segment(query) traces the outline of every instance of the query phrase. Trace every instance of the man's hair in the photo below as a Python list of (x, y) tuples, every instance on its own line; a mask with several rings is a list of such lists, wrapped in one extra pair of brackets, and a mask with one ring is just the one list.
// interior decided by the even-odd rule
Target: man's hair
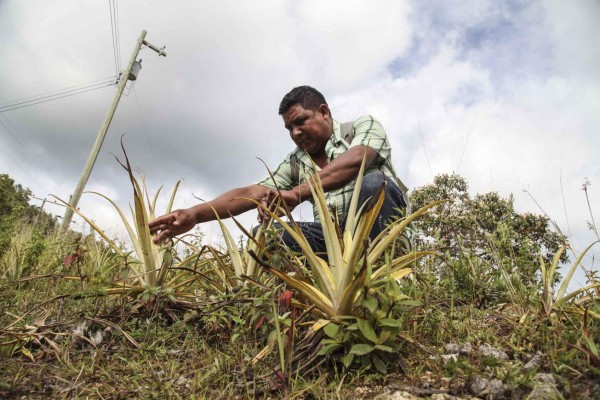
[(311, 110), (318, 110), (321, 104), (327, 104), (327, 103), (323, 95), (319, 91), (312, 87), (306, 85), (297, 87), (296, 87), (284, 96), (279, 107), (279, 115), (282, 115), (290, 109), (293, 105), (300, 104), (304, 109)]

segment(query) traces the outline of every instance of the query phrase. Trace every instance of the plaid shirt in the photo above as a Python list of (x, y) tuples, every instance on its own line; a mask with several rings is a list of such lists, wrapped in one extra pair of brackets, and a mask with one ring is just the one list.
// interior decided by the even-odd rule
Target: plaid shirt
[[(354, 135), (351, 143), (347, 143), (342, 137), (338, 121), (333, 120), (333, 134), (326, 144), (326, 152), (329, 162), (345, 152), (351, 147), (363, 145), (368, 146), (377, 151), (377, 155), (375, 159), (365, 172), (365, 174), (377, 170), (394, 179), (395, 175), (391, 161), (391, 148), (385, 132), (381, 124), (371, 116), (362, 116), (354, 122), (352, 128)], [(305, 181), (303, 171), (308, 177), (321, 170), (317, 165), (314, 171), (309, 155), (297, 147), (293, 152), (289, 153), (281, 164), (272, 172), (276, 185), (269, 175), (256, 184), (275, 189), (277, 185), (280, 190), (289, 190)], [(355, 184), (355, 179), (343, 187), (326, 193), (326, 200), (331, 211), (337, 214), (338, 221), (345, 221)], [(300, 164), (300, 182), (294, 182), (290, 162), (292, 154), (295, 154)], [(319, 217), (314, 205), (314, 201), (310, 199), (313, 204), (314, 221), (318, 223)]]

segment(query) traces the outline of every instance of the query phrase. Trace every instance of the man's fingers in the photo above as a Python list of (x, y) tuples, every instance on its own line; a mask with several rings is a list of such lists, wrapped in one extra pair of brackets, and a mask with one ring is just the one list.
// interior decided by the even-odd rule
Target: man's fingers
[(169, 238), (170, 231), (166, 230), (163, 230), (153, 239), (154, 243), (161, 243), (167, 239)]

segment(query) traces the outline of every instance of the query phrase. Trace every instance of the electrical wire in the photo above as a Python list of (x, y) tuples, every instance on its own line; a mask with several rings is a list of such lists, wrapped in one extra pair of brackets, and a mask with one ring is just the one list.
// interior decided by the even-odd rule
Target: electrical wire
[(62, 92), (58, 94), (47, 96), (37, 98), (32, 100), (15, 103), (2, 107), (0, 107), (0, 113), (2, 113), (26, 107), (71, 96), (115, 85), (112, 81), (86, 86), (81, 88)]
[(8, 159), (12, 160), (15, 165), (24, 173), (31, 178), (31, 180), (38, 184), (40, 187), (44, 187), (44, 183), (43, 185), (39, 180), (20, 164), (21, 163), (14, 158), (13, 158), (9, 152), (0, 147), (0, 150), (6, 155)]
[(129, 96), (131, 92), (134, 87), (134, 86), (137, 81), (131, 81), (131, 82), (128, 88), (126, 85), (125, 89), (129, 89), (127, 91), (127, 93), (123, 93), (124, 98)]
[(120, 47), (120, 37), (119, 18), (118, 1), (116, 0), (112, 0), (114, 1), (113, 6), (114, 11), (115, 9), (115, 15), (116, 37), (116, 45), (118, 60), (118, 64), (120, 70), (122, 66), (122, 64)]
[(458, 173), (461, 164), (467, 148), (469, 141), (471, 135), (474, 129), (475, 121), (475, 114), (471, 122), (471, 126), (467, 135), (467, 137), (460, 157), (456, 168), (456, 172)]
[(420, 138), (424, 153), (432, 178), (434, 177), (434, 174), (432, 169), (427, 151), (425, 144), (421, 127), (420, 120), (421, 119), (417, 118), (419, 133)]
[(25, 97), (11, 101), (11, 102), (0, 105), (0, 108), (6, 107), (10, 105), (14, 105), (14, 103), (22, 101), (29, 100), (33, 101), (34, 99), (41, 98), (44, 96), (63, 93), (72, 89), (76, 89), (81, 88), (85, 86), (94, 84), (99, 83), (103, 83), (111, 81), (118, 82), (118, 78), (115, 76), (111, 76), (109, 77), (85, 83), (83, 83), (67, 87), (63, 89), (60, 89), (47, 92), (32, 96)]
[(4, 114), (0, 114), (0, 116), (6, 120), (7, 124), (5, 124), (0, 118), (0, 123), (13, 138), (18, 145), (22, 148), (24, 152), (28, 154), (33, 161), (37, 164), (37, 166), (43, 170), (47, 170), (41, 163), (34, 153), (30, 150), (31, 146), (29, 146), (27, 142), (22, 135), (20, 135), (16, 128), (12, 124), (8, 118)]
[(115, 67), (116, 74), (118, 77), (119, 73), (118, 58), (116, 48), (115, 35), (115, 31), (113, 19), (112, 1), (108, 0), (109, 6), (110, 19), (111, 27), (112, 42), (113, 48), (113, 52)]
[(154, 171), (156, 174), (156, 160), (152, 147), (150, 140), (150, 136), (148, 133), (147, 126), (136, 92), (134, 86), (132, 86), (132, 88), (136, 102), (141, 121), (143, 126), (145, 135), (146, 141), (148, 145), (152, 159)]

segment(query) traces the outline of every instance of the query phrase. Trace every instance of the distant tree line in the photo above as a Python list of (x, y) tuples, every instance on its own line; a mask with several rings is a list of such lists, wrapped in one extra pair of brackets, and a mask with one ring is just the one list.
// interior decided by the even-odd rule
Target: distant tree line
[(0, 174), (0, 255), (4, 253), (8, 247), (15, 232), (25, 225), (33, 225), (37, 235), (46, 235), (58, 226), (56, 217), (46, 212), (39, 207), (30, 205), (31, 191), (16, 182), (6, 174)]
[[(472, 270), (487, 271), (485, 274), (470, 278), (482, 279), (499, 278), (503, 274), (524, 285), (535, 286), (538, 281), (536, 274), (540, 267), (540, 256), (549, 264), (559, 248), (566, 243), (566, 237), (554, 230), (551, 220), (545, 216), (515, 210), (512, 195), (505, 199), (496, 192), (472, 195), (468, 193), (468, 185), (464, 178), (456, 174), (442, 174), (435, 177), (432, 183), (416, 189), (411, 194), (412, 209), (417, 209), (435, 200), (449, 200), (415, 222), (417, 247), (432, 246), (442, 249), (446, 260), (446, 270), (437, 271), (438, 276), (456, 275), (456, 271), (461, 269), (470, 270), (464, 273), (472, 274)], [(566, 262), (568, 258), (564, 252), (561, 261)], [(486, 265), (485, 269), (472, 267), (476, 265)]]

